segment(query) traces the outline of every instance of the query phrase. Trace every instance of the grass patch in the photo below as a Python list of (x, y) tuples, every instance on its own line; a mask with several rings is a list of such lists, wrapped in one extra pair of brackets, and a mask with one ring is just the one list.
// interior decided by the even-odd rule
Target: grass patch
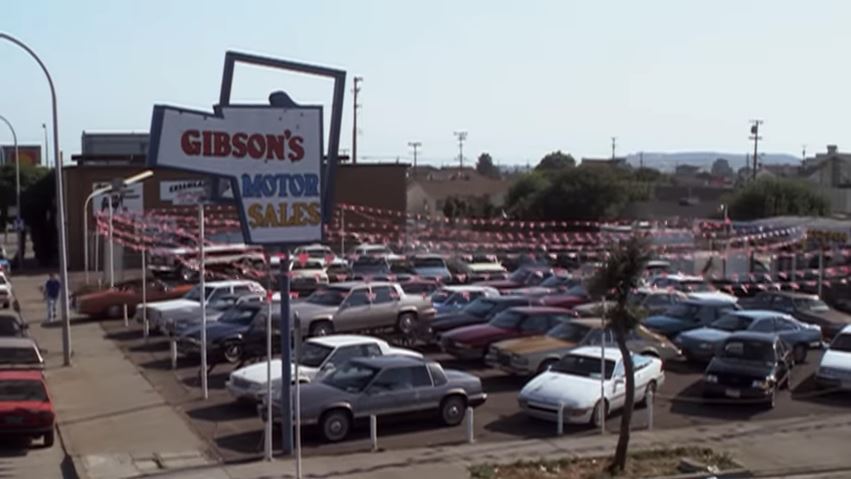
[(614, 477), (622, 479), (637, 479), (679, 474), (686, 472), (679, 469), (680, 462), (684, 457), (715, 468), (720, 471), (740, 467), (728, 455), (718, 453), (708, 448), (694, 447), (683, 447), (679, 448), (641, 451), (629, 454), (626, 470), (617, 476), (613, 476), (607, 472), (612, 456), (533, 461), (519, 461), (513, 464), (501, 465), (486, 464), (471, 466), (469, 470), (471, 479), (604, 479)]

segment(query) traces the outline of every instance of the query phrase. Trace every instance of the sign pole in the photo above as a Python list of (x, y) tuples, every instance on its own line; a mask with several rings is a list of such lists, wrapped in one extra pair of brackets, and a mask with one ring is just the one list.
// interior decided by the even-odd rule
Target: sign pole
[(282, 370), (281, 379), (281, 413), (282, 451), (285, 456), (291, 456), (293, 452), (293, 425), (292, 402), (292, 331), (290, 313), (290, 278), (288, 273), (289, 251), (285, 247), (280, 264), (280, 291), (281, 309), (280, 326), (281, 348), (281, 366)]
[(267, 461), (272, 461), (273, 457), (273, 425), (272, 402), (272, 379), (271, 375), (272, 363), (272, 336), (271, 332), (272, 326), (272, 318), (273, 312), (271, 286), (271, 267), (267, 271), (268, 311), (266, 323), (266, 380), (266, 414), (267, 420), (265, 424), (264, 456)]
[(205, 274), (205, 251), (204, 240), (205, 236), (204, 225), (204, 205), (202, 200), (198, 208), (199, 234), (198, 242), (199, 246), (199, 260), (201, 315), (202, 324), (201, 333), (201, 383), (203, 399), (208, 399), (208, 379), (207, 374), (208, 368), (207, 359), (207, 336), (206, 332), (207, 324), (206, 306), (207, 302), (206, 297)]
[(114, 288), (114, 255), (113, 232), (113, 217), (114, 213), (113, 208), (113, 194), (110, 193), (108, 214), (109, 218), (108, 231), (108, 240), (109, 242), (108, 247), (109, 269), (109, 284), (110, 288)]
[(143, 333), (143, 337), (147, 340), (149, 336), (149, 324), (147, 320), (147, 291), (146, 284), (147, 280), (146, 249), (146, 245), (143, 244), (141, 252), (142, 274), (142, 313)]
[(599, 411), (600, 423), (600, 433), (605, 434), (606, 411), (605, 402), (605, 390), (606, 368), (606, 353), (605, 349), (606, 345), (606, 324), (607, 308), (606, 297), (603, 295), (601, 326), (601, 368), (600, 391)]

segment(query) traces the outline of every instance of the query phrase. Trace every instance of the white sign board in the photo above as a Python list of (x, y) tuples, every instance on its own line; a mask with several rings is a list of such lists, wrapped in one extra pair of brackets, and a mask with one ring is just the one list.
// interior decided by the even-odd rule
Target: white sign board
[(158, 167), (168, 167), (231, 178), (237, 183), (235, 194), (240, 210), (245, 238), (249, 243), (291, 243), (316, 241), (322, 238), (322, 193), (321, 170), (322, 148), (322, 111), (320, 107), (281, 108), (266, 106), (230, 106), (217, 109), (216, 115), (156, 105), (151, 130), (152, 138), (149, 155), (149, 163)]
[[(206, 186), (207, 180), (203, 179), (192, 179), (188, 180), (169, 180), (160, 182), (160, 200), (164, 202), (169, 202), (174, 203), (180, 195), (190, 193), (200, 195), (204, 194)], [(233, 193), (230, 189), (230, 185), (227, 185), (227, 189), (222, 194), (222, 198), (233, 198)]]
[[(92, 214), (95, 215), (99, 212), (108, 213), (110, 195), (112, 196), (113, 208), (114, 214), (131, 213), (140, 214), (144, 214), (144, 208), (143, 183), (136, 183), (122, 188), (119, 192), (108, 193), (96, 195), (92, 198)], [(111, 186), (110, 182), (95, 182), (92, 186), (92, 191)]]

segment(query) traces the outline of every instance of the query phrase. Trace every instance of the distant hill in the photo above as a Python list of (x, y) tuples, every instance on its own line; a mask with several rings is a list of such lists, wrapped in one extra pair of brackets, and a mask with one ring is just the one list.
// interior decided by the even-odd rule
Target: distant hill
[[(706, 151), (708, 152), (679, 152), (671, 153), (643, 152), (643, 160), (645, 166), (665, 171), (673, 171), (677, 165), (690, 165), (699, 166), (707, 170), (711, 168), (712, 163), (719, 158), (725, 158), (733, 169), (738, 170), (745, 166), (745, 155)], [(793, 155), (780, 153), (760, 154), (760, 161), (766, 164), (801, 164), (801, 158)], [(632, 165), (637, 167), (640, 163), (640, 154), (634, 153), (627, 156), (628, 162)]]

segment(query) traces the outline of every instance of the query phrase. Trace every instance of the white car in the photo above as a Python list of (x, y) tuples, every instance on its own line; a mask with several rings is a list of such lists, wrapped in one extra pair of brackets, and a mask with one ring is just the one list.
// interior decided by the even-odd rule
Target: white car
[(323, 285), (327, 285), (329, 281), (324, 260), (317, 258), (311, 258), (301, 261), (297, 258), (294, 258), (290, 265), (291, 288), (299, 290), (314, 289)]
[[(520, 407), (527, 415), (546, 420), (557, 421), (559, 408), (563, 409), (563, 422), (582, 424), (588, 423), (599, 424), (602, 412), (608, 413), (623, 407), (626, 398), (625, 391), (624, 365), (620, 351), (616, 348), (605, 348), (606, 377), (603, 383), (605, 401), (601, 401), (601, 347), (580, 347), (570, 352), (548, 370), (535, 377), (523, 387), (518, 398)], [(657, 358), (633, 354), (633, 363), (635, 367), (635, 400), (638, 402), (646, 399), (649, 391), (655, 391), (664, 381), (665, 376), (662, 370), (662, 362)]]
[(0, 305), (4, 308), (9, 308), (11, 304), (12, 300), (12, 285), (8, 280), (4, 273), (0, 272)]
[(847, 325), (836, 335), (828, 348), (823, 355), (818, 369), (815, 376), (817, 386), (823, 388), (835, 388), (847, 390), (851, 390), (851, 325)]
[[(181, 319), (194, 317), (200, 314), (201, 302), (200, 285), (197, 285), (181, 298), (170, 300), (148, 303), (146, 308), (147, 316), (151, 329), (163, 332), (167, 323), (172, 323)], [(206, 295), (206, 305), (216, 302), (220, 297), (229, 295), (260, 294), (265, 296), (266, 291), (257, 281), (241, 280), (229, 280), (225, 281), (205, 282)], [(140, 322), (142, 321), (142, 305), (136, 308), (135, 318)]]
[[(391, 347), (386, 341), (376, 338), (358, 335), (330, 335), (311, 338), (304, 342), (301, 349), (298, 377), (299, 382), (306, 383), (323, 376), (352, 358), (386, 355), (401, 355), (422, 358), (422, 354), (407, 349)], [(238, 400), (261, 401), (266, 390), (267, 364), (265, 360), (234, 371), (230, 374), (226, 386), (231, 395)], [(273, 359), (271, 369), (273, 388), (281, 379), (281, 359)], [(294, 376), (295, 365), (292, 368)]]

